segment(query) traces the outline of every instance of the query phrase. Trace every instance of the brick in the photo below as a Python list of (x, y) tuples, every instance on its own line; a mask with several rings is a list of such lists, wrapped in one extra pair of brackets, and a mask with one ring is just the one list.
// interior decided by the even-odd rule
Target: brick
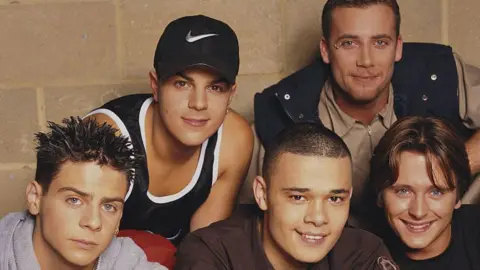
[(5, 83), (16, 83), (57, 82), (74, 80), (105, 79), (117, 78), (119, 73), (116, 63), (116, 34), (114, 5), (109, 2), (88, 2), (84, 3), (65, 3), (26, 5), (10, 5), (0, 8), (0, 36), (5, 37), (2, 41), (2, 50), (0, 50), (0, 82)]
[(7, 154), (0, 155), (0, 162), (31, 162), (35, 160), (33, 151), (34, 147), (33, 138), (33, 134), (39, 130), (37, 112), (36, 93), (34, 89), (12, 89), (8, 90), (0, 90), (0, 149)]
[(406, 0), (399, 1), (402, 22), (401, 23), (401, 33), (405, 41), (427, 42), (442, 43), (442, 38), (441, 28), (442, 22), (442, 6), (440, 0), (432, 1)]
[(322, 36), (321, 23), (321, 13), (326, 0), (317, 1), (307, 0), (286, 0), (283, 7), (284, 15), (283, 22), (285, 49), (285, 68), (284, 72), (288, 73), (292, 73), (311, 62), (316, 56), (319, 56), (319, 44)]
[(478, 11), (480, 8), (480, 1), (474, 0), (457, 0), (453, 1), (450, 1), (449, 12), (449, 42), (453, 47), (462, 57), (465, 62), (480, 67), (480, 56), (477, 51), (480, 47), (480, 19), (478, 15)]
[(25, 209), (26, 203), (25, 190), (28, 183), (34, 179), (35, 170), (27, 166), (22, 167), (24, 168), (19, 168), (8, 170), (0, 170), (0, 217), (2, 217), (8, 213), (13, 212), (21, 211)]
[(153, 0), (123, 0), (120, 7), (122, 12), (122, 34), (124, 38), (125, 66), (126, 78), (132, 78), (143, 77), (153, 66), (153, 57), (155, 48), (159, 38), (167, 24), (174, 19), (188, 15), (203, 14), (226, 22), (233, 28), (239, 38), (241, 63), (240, 70), (241, 74), (261, 73), (265, 74), (279, 72), (282, 68), (282, 50), (280, 9), (276, 0), (262, 0), (260, 5), (257, 0), (244, 0), (240, 1), (230, 0), (206, 0), (202, 1), (194, 0), (165, 0), (161, 1)]
[(233, 100), (231, 105), (232, 109), (233, 109), (244, 117), (250, 122), (252, 122), (254, 117), (253, 104), (254, 97), (255, 93), (264, 91), (263, 89), (278, 82), (281, 78), (279, 74), (271, 74), (267, 75), (242, 75), (237, 78), (237, 93)]
[(75, 87), (71, 87), (67, 90), (63, 87), (54, 87), (45, 89), (45, 96), (46, 118), (50, 121), (59, 121), (65, 117), (74, 116), (81, 116), (111, 100), (121, 96), (136, 93), (151, 93), (148, 83), (148, 80), (143, 84), (99, 85)]

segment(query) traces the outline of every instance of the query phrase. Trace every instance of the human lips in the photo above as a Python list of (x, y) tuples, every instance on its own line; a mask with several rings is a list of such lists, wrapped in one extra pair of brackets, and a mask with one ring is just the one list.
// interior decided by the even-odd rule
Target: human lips
[(378, 75), (359, 75), (353, 74), (352, 76), (355, 80), (362, 81), (371, 81), (376, 79), (380, 76)]
[(325, 233), (316, 233), (306, 232), (304, 233), (296, 231), (298, 232), (301, 237), (302, 241), (310, 245), (318, 245), (322, 244), (327, 236), (327, 234)]
[(409, 232), (414, 233), (423, 233), (429, 230), (432, 225), (434, 222), (435, 221), (421, 222), (414, 222), (403, 220), (401, 220)]
[(200, 118), (189, 118), (183, 117), (185, 118), (182, 118), (184, 122), (191, 126), (196, 127), (200, 127), (205, 125), (208, 121), (208, 119)]
[(76, 245), (82, 249), (86, 249), (86, 250), (95, 248), (98, 244), (95, 242), (83, 239), (72, 239), (70, 240), (76, 244)]

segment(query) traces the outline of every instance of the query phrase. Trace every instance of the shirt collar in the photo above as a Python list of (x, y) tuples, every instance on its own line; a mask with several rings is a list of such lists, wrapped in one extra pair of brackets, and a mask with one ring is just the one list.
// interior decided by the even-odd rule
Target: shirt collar
[[(359, 121), (351, 117), (341, 110), (335, 100), (332, 87), (329, 81), (327, 81), (324, 86), (321, 94), (319, 106), (325, 107), (329, 114), (331, 121), (332, 128), (336, 134), (342, 137), (346, 135), (354, 126), (357, 122), (360, 123)], [(395, 122), (396, 118), (393, 105), (394, 100), (393, 95), (393, 88), (390, 83), (389, 91), (389, 95), (387, 105), (379, 112), (377, 116), (383, 126), (388, 129), (391, 125)], [(318, 111), (321, 111), (320, 107)]]

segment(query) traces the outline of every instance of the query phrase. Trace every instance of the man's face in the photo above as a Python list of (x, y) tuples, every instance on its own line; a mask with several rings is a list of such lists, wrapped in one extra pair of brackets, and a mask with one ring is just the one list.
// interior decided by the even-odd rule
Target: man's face
[[(122, 214), (124, 197), (127, 191), (126, 175), (119, 172), (108, 166), (100, 166), (92, 162), (82, 163), (76, 163), (66, 162), (60, 169), (59, 173), (51, 183), (47, 193), (39, 196), (39, 210), (36, 214), (36, 225), (33, 238), (35, 251), (37, 256), (48, 256), (47, 260), (73, 266), (90, 266), (100, 256), (110, 243), (119, 225)], [(27, 195), (31, 203), (30, 195), (27, 188)]]
[(377, 4), (362, 8), (346, 8), (342, 7), (334, 9), (332, 13), (332, 20), (330, 37), (325, 37), (321, 43), (321, 52), (324, 62), (331, 64), (332, 73), (339, 90), (349, 101), (360, 104), (368, 104), (374, 101), (383, 93), (388, 93), (388, 91), (394, 68), (394, 62), (400, 60), (402, 55), (402, 40), (396, 33), (394, 13), (388, 5)]
[(228, 106), (235, 91), (236, 86), (231, 86), (225, 81), (221, 79), (220, 75), (211, 69), (204, 67), (193, 67), (168, 78), (158, 86), (157, 91), (154, 90), (154, 97), (158, 104), (158, 113), (169, 133), (175, 138), (183, 144), (189, 146), (195, 146), (199, 145), (216, 132), (224, 120), (227, 113)]
[(341, 234), (348, 217), (351, 189), (351, 166), (349, 157), (337, 158), (332, 158), (284, 153), (277, 160), (267, 185), (266, 202), (267, 207), (265, 212), (264, 245), (266, 253), (270, 261), (295, 261), (299, 263), (315, 263), (321, 261), (334, 246)]
[(413, 152), (405, 152), (400, 155), (399, 175), (395, 184), (383, 191), (383, 196), (385, 211), (388, 221), (393, 230), (401, 239), (406, 246), (415, 251), (420, 251), (425, 254), (430, 254), (434, 253), (439, 254), (447, 247), (450, 241), (451, 231), (451, 223), (453, 211), (460, 206), (460, 201), (457, 202), (456, 193), (456, 189), (449, 191), (445, 179), (437, 165), (434, 162), (433, 172), (436, 177), (439, 188), (435, 187), (429, 177), (427, 171), (425, 155)]

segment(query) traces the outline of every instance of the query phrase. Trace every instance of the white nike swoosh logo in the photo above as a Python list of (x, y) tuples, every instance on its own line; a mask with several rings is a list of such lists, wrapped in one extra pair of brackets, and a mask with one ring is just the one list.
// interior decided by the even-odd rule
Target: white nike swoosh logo
[(191, 35), (191, 31), (189, 31), (186, 37), (186, 41), (190, 43), (192, 43), (205, 38), (213, 36), (217, 36), (219, 34), (204, 34), (196, 36), (193, 36)]

